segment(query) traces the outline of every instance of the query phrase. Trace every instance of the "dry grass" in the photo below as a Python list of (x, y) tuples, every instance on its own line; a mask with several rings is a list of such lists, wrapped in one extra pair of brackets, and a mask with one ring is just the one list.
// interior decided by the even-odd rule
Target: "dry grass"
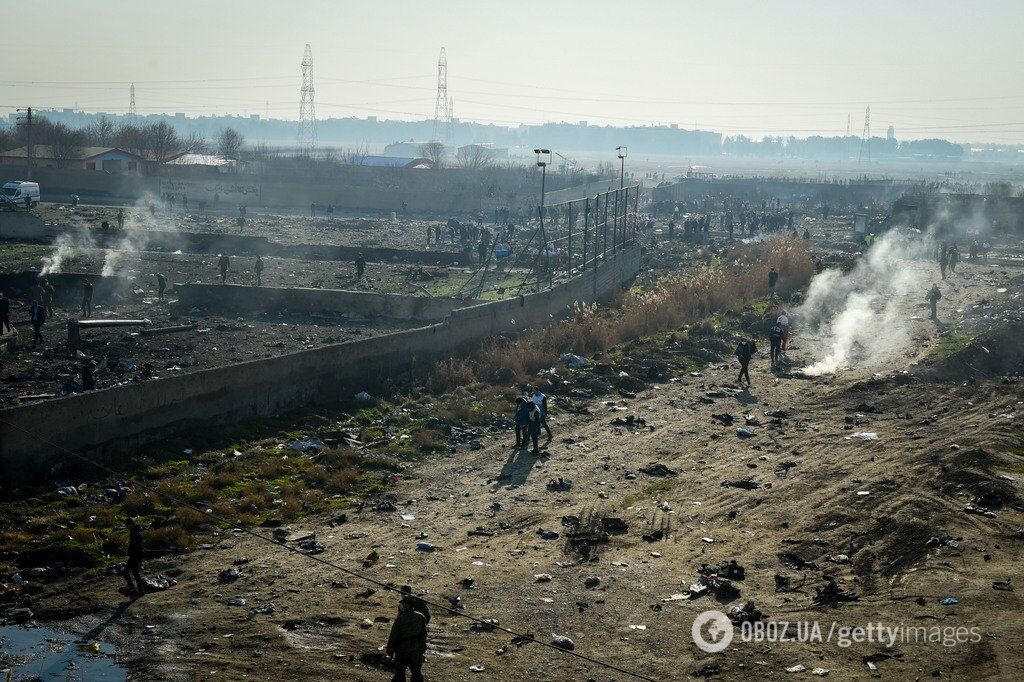
[[(701, 320), (714, 312), (736, 308), (766, 295), (769, 270), (774, 266), (779, 274), (778, 294), (785, 295), (806, 284), (815, 271), (805, 240), (781, 237), (753, 244), (736, 244), (724, 252), (717, 261), (704, 265), (694, 274), (663, 280), (654, 290), (626, 293), (614, 311), (599, 311), (596, 306), (580, 306), (569, 320), (513, 339), (499, 338), (492, 341), (469, 360), (439, 363), (432, 379), (433, 390), (444, 391), (479, 380), (503, 383), (525, 382), (540, 369), (551, 366), (563, 351), (587, 354), (605, 350), (627, 340), (639, 338)], [(694, 335), (714, 335), (714, 327), (698, 325)]]
[(156, 529), (145, 530), (145, 544), (148, 549), (160, 551), (184, 552), (191, 548), (192, 537), (181, 527), (177, 525), (171, 525)]

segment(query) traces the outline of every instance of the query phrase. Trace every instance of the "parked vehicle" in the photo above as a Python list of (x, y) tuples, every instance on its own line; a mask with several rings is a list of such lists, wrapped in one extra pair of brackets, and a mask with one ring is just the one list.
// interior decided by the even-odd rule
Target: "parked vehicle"
[(5, 182), (0, 190), (0, 207), (9, 210), (16, 210), (20, 208), (29, 209), (40, 203), (40, 192), (38, 183), (25, 181)]

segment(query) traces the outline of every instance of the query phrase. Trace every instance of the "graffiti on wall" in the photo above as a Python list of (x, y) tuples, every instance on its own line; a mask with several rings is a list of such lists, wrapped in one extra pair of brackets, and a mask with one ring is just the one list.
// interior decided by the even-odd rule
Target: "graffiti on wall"
[(216, 203), (220, 200), (231, 201), (245, 200), (251, 201), (260, 199), (262, 192), (261, 185), (257, 183), (241, 182), (216, 179), (212, 180), (180, 180), (162, 179), (160, 192), (164, 195), (185, 196), (191, 199)]

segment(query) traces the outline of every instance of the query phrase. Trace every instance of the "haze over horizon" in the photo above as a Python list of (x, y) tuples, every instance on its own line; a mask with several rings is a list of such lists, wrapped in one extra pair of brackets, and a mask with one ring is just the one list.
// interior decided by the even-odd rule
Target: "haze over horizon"
[(1024, 87), (1016, 35), (1024, 22), (1024, 3), (978, 2), (966, 10), (963, 3), (910, 1), (892, 4), (869, 0), (856, 7), (799, 0), (765, 3), (731, 1), (714, 3), (652, 1), (629, 5), (604, 1), (433, 3), (363, 2), (327, 3), (213, 2), (181, 0), (172, 6), (111, 0), (78, 3), (62, 0), (35, 7), (27, 27), (41, 27), (8, 38), (0, 47), (5, 64), (0, 115), (26, 105), (124, 113), (128, 110), (130, 84), (135, 82), (138, 113), (249, 114), (295, 120), (299, 112), (300, 62), (306, 42), (313, 46), (317, 118), (376, 115), (381, 118), (419, 120), (434, 116), (438, 50), (447, 48), (448, 88), (458, 119), (505, 125), (557, 121), (625, 125), (675, 124), (736, 135), (844, 135), (849, 114), (851, 134), (862, 133), (865, 106), (870, 106), (872, 134), (883, 137), (891, 124), (900, 139), (943, 138), (958, 142), (1024, 143)]

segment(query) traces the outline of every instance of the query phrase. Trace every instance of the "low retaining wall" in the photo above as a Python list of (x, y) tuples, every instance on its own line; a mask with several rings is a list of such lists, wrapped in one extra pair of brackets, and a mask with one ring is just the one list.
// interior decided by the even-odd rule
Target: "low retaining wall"
[[(80, 305), (83, 293), (82, 284), (87, 277), (93, 285), (93, 303), (101, 304), (113, 297), (127, 294), (131, 286), (131, 279), (121, 276), (107, 276), (82, 273), (63, 272), (49, 274), (44, 277), (54, 287), (56, 303)], [(15, 273), (0, 273), (0, 289), (10, 296), (20, 297), (27, 296), (32, 286), (43, 278), (38, 271), (28, 270)]]
[(180, 304), (218, 310), (226, 309), (232, 312), (277, 309), (299, 312), (348, 313), (368, 318), (382, 318), (402, 320), (421, 320), (427, 322), (440, 322), (456, 309), (482, 303), (476, 300), (464, 301), (448, 298), (435, 298), (382, 293), (327, 289), (258, 287), (238, 285), (196, 284), (174, 284)]
[[(594, 269), (548, 291), (454, 310), (445, 322), (411, 330), (176, 376), (0, 410), (0, 418), (30, 430), (55, 443), (99, 458), (131, 451), (147, 443), (201, 423), (226, 422), (279, 414), (310, 404), (334, 402), (376, 385), (393, 374), (466, 350), (495, 335), (512, 333), (547, 324), (565, 315), (573, 304), (607, 300), (640, 270), (640, 247), (634, 246), (623, 250)], [(61, 458), (60, 453), (0, 422), (0, 486), (45, 471)]]
[(0, 239), (45, 243), (51, 243), (64, 234), (79, 238), (80, 243), (90, 243), (97, 248), (114, 248), (127, 236), (132, 237), (132, 250), (180, 250), (186, 253), (227, 253), (232, 255), (251, 256), (259, 255), (310, 260), (352, 261), (361, 253), (370, 262), (396, 262), (446, 266), (464, 262), (466, 258), (462, 253), (448, 250), (414, 249), (399, 249), (383, 247), (342, 246), (326, 244), (288, 244), (276, 242), (261, 236), (182, 232), (163, 230), (137, 230), (103, 233), (96, 230), (68, 229), (48, 225), (33, 215), (26, 213), (0, 212)]

